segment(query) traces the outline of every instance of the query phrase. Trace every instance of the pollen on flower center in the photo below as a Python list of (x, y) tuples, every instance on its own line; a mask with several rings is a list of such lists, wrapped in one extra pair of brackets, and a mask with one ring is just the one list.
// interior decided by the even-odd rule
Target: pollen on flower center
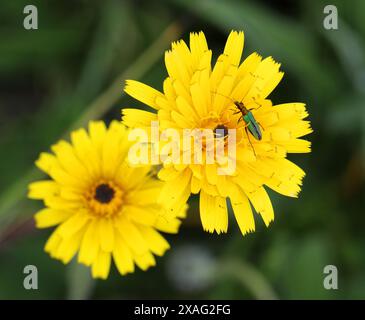
[(113, 199), (115, 192), (113, 188), (112, 188), (107, 184), (103, 183), (96, 187), (94, 198), (101, 203), (108, 203)]
[(86, 204), (90, 211), (94, 215), (108, 217), (112, 216), (120, 212), (123, 202), (123, 192), (119, 185), (118, 185), (112, 181), (106, 181), (104, 180), (97, 183), (93, 184), (85, 196)]

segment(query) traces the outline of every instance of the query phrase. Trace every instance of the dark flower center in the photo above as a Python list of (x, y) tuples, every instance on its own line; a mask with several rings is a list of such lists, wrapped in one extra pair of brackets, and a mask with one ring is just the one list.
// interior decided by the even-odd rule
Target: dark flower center
[(100, 184), (100, 185), (96, 187), (94, 198), (101, 203), (105, 204), (110, 202), (113, 198), (115, 193), (114, 189), (112, 188), (107, 184)]
[(214, 134), (216, 138), (224, 138), (228, 136), (228, 128), (224, 125), (221, 124), (217, 125), (214, 129)]

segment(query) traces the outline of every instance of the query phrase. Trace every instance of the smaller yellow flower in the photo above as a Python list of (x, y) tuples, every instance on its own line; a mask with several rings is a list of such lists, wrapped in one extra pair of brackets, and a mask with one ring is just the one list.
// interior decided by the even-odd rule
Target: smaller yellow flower
[(185, 217), (186, 207), (185, 203), (175, 203), (173, 209), (165, 208), (156, 203), (163, 183), (152, 177), (150, 165), (136, 168), (130, 166), (128, 162), (128, 151), (131, 144), (127, 139), (128, 131), (120, 122), (112, 122), (108, 129), (103, 122), (89, 122), (89, 134), (82, 128), (71, 133), (71, 143), (62, 140), (51, 147), (54, 154), (42, 153), (36, 163), (39, 168), (50, 176), (52, 180), (39, 181), (30, 184), (28, 197), (43, 200), (46, 207), (35, 215), (36, 227), (41, 228), (57, 226), (45, 245), (45, 251), (55, 258), (66, 264), (78, 253), (78, 262), (92, 267), (92, 277), (106, 279), (109, 273), (112, 257), (118, 270), (123, 275), (134, 271), (136, 265), (143, 270), (155, 265), (154, 255), (162, 256), (169, 247), (168, 242), (157, 232), (177, 233), (180, 223), (179, 217)]

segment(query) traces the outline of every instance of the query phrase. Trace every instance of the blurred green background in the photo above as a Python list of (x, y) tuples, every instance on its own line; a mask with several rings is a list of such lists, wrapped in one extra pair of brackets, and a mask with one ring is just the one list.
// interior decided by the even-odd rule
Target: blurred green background
[[(329, 1), (318, 0), (284, 1), (262, 0), (258, 1), (210, 0), (130, 1), (125, 0), (89, 1), (31, 1), (38, 9), (38, 30), (28, 31), (23, 28), (23, 9), (30, 1), (1, 1), (0, 9), (0, 299), (83, 298), (197, 298), (242, 299), (272, 298), (289, 299), (365, 299), (365, 206), (364, 187), (365, 131), (365, 0), (331, 1), (339, 12), (339, 30), (323, 29), (324, 7)], [(73, 263), (66, 267), (43, 252), (43, 245), (52, 230), (35, 230), (31, 216), (42, 204), (26, 199), (26, 187), (29, 181), (41, 178), (33, 163), (39, 153), (73, 129), (85, 125), (89, 119), (119, 119), (121, 106), (144, 107), (122, 93), (124, 78), (139, 79), (159, 89), (166, 74), (162, 56), (172, 40), (183, 39), (188, 40), (189, 32), (203, 30), (215, 55), (222, 51), (230, 29), (245, 30), (245, 58), (254, 50), (281, 62), (286, 76), (271, 97), (275, 103), (302, 101), (307, 103), (314, 131), (309, 137), (313, 144), (313, 153), (288, 156), (307, 171), (300, 199), (291, 199), (271, 193), (276, 215), (275, 221), (268, 230), (257, 216), (257, 232), (242, 237), (234, 219), (230, 220), (229, 234), (220, 236), (203, 233), (198, 217), (196, 199), (192, 199), (188, 218), (184, 222), (179, 236), (167, 236), (173, 248), (148, 272), (139, 271), (125, 277), (118, 276), (114, 266), (108, 281), (91, 281), (88, 269)], [(37, 266), (39, 274), (39, 290), (23, 289), (23, 268), (29, 264)], [(338, 290), (325, 290), (323, 286), (323, 268), (330, 263), (338, 267)]]

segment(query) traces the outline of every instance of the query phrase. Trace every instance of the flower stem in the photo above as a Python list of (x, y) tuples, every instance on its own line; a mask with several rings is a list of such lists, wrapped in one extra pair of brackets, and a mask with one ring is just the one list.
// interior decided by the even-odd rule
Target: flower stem
[(252, 266), (245, 262), (241, 260), (229, 258), (230, 259), (223, 260), (219, 268), (219, 272), (228, 277), (235, 279), (245, 288), (249, 290), (255, 299), (262, 300), (274, 300), (278, 299), (277, 295), (271, 286), (260, 272)]

